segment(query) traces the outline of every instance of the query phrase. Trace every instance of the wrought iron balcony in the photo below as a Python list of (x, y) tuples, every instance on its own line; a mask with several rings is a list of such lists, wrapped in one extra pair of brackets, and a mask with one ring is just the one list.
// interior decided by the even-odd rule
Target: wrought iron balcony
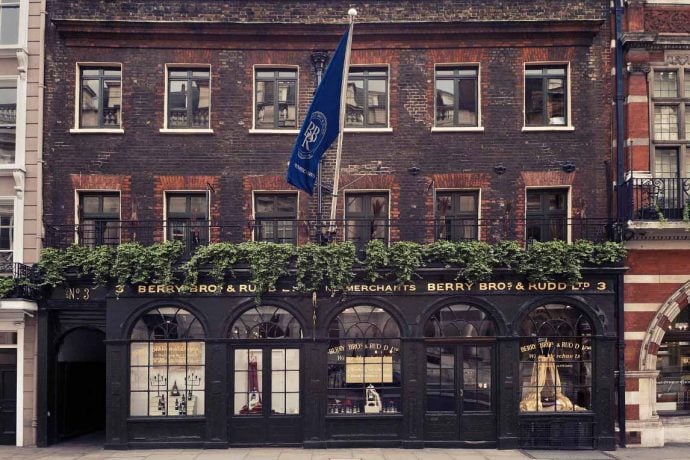
[(626, 207), (622, 210), (624, 219), (632, 221), (661, 221), (665, 220), (676, 221), (687, 220), (690, 212), (690, 178), (631, 178), (623, 184), (621, 191), (624, 195)]
[(570, 241), (581, 239), (597, 242), (618, 240), (618, 229), (606, 218), (490, 219), (446, 218), (432, 220), (392, 219), (379, 218), (338, 220), (332, 227), (330, 221), (296, 220), (285, 219), (248, 221), (231, 221), (218, 223), (142, 221), (93, 221), (88, 224), (46, 225), (45, 247), (64, 249), (73, 244), (85, 246), (112, 245), (128, 242), (136, 242), (147, 245), (171, 239), (182, 240), (187, 253), (192, 253), (197, 246), (218, 242), (269, 241), (282, 243), (289, 242), (295, 243), (339, 241), (349, 240), (361, 247), (374, 238), (389, 243), (400, 241), (412, 241), (420, 243), (429, 243), (440, 240), (497, 242), (503, 240), (511, 240), (527, 243), (540, 240), (559, 239)]

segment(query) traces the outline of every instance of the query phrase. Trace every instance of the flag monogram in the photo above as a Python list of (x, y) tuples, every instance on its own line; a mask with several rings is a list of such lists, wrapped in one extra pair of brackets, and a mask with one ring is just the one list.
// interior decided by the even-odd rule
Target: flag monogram
[(331, 61), (326, 70), (318, 87), (314, 98), (305, 118), (293, 149), (288, 166), (287, 177), (288, 183), (312, 195), (320, 160), (326, 151), (337, 137), (340, 130), (340, 116), (342, 87), (346, 62), (348, 38), (351, 28), (345, 32)]

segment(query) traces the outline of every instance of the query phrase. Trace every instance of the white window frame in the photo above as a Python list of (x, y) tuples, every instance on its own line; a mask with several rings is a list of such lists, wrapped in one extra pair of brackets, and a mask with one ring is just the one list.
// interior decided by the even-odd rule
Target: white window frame
[[(433, 90), (434, 94), (433, 121), (431, 131), (434, 132), (483, 132), (484, 128), (482, 121), (482, 80), (481, 63), (477, 62), (470, 62), (466, 63), (435, 63), (434, 68)], [(436, 72), (440, 69), (447, 69), (464, 68), (475, 68), (477, 72), (477, 126), (471, 126), (436, 127)]]
[[(19, 208), (17, 197), (9, 196), (0, 196), (0, 204), (7, 205), (11, 205), (13, 210), (12, 246), (11, 250), (13, 263), (21, 263), (23, 260), (21, 256), (23, 252), (23, 246), (22, 242), (23, 238), (23, 219), (19, 219), (20, 216), (18, 212)], [(1, 251), (4, 252), (11, 252), (9, 251)]]
[(169, 194), (205, 194), (207, 201), (207, 215), (209, 224), (208, 229), (209, 243), (210, 241), (211, 201), (212, 195), (208, 189), (173, 189), (163, 191), (163, 241), (168, 241), (168, 220), (167, 199)]
[[(523, 121), (522, 132), (547, 131), (575, 131), (572, 118), (572, 94), (571, 90), (572, 84), (571, 66), (569, 61), (538, 61), (534, 62), (523, 62), (522, 87), (522, 107)], [(548, 67), (566, 67), (566, 108), (567, 124), (560, 126), (552, 126), (548, 125), (540, 126), (528, 126), (526, 123), (526, 69), (533, 66)]]
[(9, 170), (24, 169), (25, 157), (26, 118), (26, 78), (22, 78), (17, 75), (0, 75), (0, 80), (7, 81), (11, 81), (15, 83), (16, 93), (15, 137), (15, 148), (14, 161), (10, 163), (0, 163), (0, 170)]
[[(524, 208), (523, 213), (523, 217), (525, 224), (528, 220), (527, 211), (527, 195), (528, 191), (533, 190), (556, 189), (561, 189), (566, 191), (567, 197), (566, 203), (567, 207), (566, 218), (566, 231), (567, 239), (566, 243), (570, 244), (572, 241), (572, 186), (570, 185), (554, 184), (556, 185), (529, 186), (525, 187), (523, 198)], [(525, 225), (523, 238), (526, 240), (527, 229)]]
[[(2, 50), (15, 50), (20, 49), (27, 53), (27, 44), (28, 20), (29, 0), (15, 0), (15, 4), (18, 4), (19, 8), (19, 13), (18, 34), (16, 43), (0, 44), (0, 54), (4, 54)], [(1, 26), (1, 17), (0, 19), (0, 28)]]
[(391, 87), (390, 82), (391, 76), (390, 65), (386, 63), (373, 63), (369, 64), (364, 64), (350, 65), (348, 72), (348, 83), (349, 81), (349, 72), (355, 69), (366, 69), (385, 68), (386, 72), (387, 96), (387, 126), (379, 128), (370, 127), (372, 128), (362, 127), (348, 127), (345, 125), (343, 129), (344, 132), (355, 132), (378, 133), (389, 133), (394, 131), (391, 125), (391, 118), (390, 114), (391, 108)]
[[(352, 189), (344, 190), (340, 189), (343, 196), (342, 217), (342, 227), (345, 228), (345, 224), (347, 220), (347, 214), (346, 210), (347, 200), (347, 194), (365, 194), (369, 193), (373, 194), (376, 193), (380, 194), (385, 193), (388, 195), (388, 210), (386, 218), (388, 223), (387, 228), (386, 246), (390, 248), (391, 242), (391, 210), (392, 206), (391, 189)], [(344, 231), (343, 233), (343, 241), (349, 241)]]
[[(291, 135), (298, 134), (300, 130), (300, 120), (299, 101), (300, 103), (299, 91), (300, 75), (299, 66), (282, 64), (258, 64), (253, 66), (252, 71), (252, 127), (249, 131), (250, 134), (258, 133), (265, 134), (289, 134)], [(296, 109), (296, 126), (294, 129), (258, 128), (256, 126), (256, 73), (261, 70), (295, 70), (296, 74), (296, 87), (295, 91), (296, 97), (295, 103)]]
[[(256, 222), (256, 195), (268, 194), (272, 194), (276, 195), (280, 194), (287, 195), (296, 195), (296, 216), (295, 220), (299, 221), (299, 217), (300, 193), (295, 192), (288, 190), (267, 190), (257, 189), (252, 191), (251, 200), (252, 212), (251, 217), (252, 221)], [(296, 235), (294, 236), (298, 244), (299, 242), (299, 223), (298, 221), (295, 226)], [(251, 233), (251, 241), (256, 241), (255, 234), (254, 230)]]
[[(74, 197), (74, 221), (76, 224), (74, 230), (75, 235), (74, 240), (76, 244), (80, 244), (78, 228), (81, 223), (79, 213), (80, 199), (82, 194), (117, 194), (120, 202), (120, 207), (119, 220), (122, 221), (122, 191), (118, 189), (76, 189)], [(120, 227), (118, 230), (121, 242), (121, 232), (122, 228)]]
[[(124, 68), (122, 63), (114, 62), (89, 62), (80, 62), (76, 63), (75, 76), (75, 89), (74, 120), (73, 127), (69, 132), (73, 134), (91, 134), (95, 133), (112, 134), (123, 134), (124, 132), (124, 78)], [(104, 68), (106, 67), (120, 67), (120, 84), (121, 98), (120, 117), (121, 119), (120, 128), (80, 128), (81, 95), (81, 70), (85, 68)]]
[[(433, 220), (436, 221), (437, 216), (436, 212), (437, 198), (437, 193), (468, 192), (477, 192), (477, 241), (481, 241), (482, 225), (481, 227), (482, 217), (482, 189), (480, 188), (465, 187), (457, 188), (449, 188), (444, 188), (433, 189)], [(434, 233), (434, 240), (436, 239), (436, 235)]]
[[(212, 106), (213, 90), (212, 86), (213, 82), (212, 68), (211, 64), (187, 63), (166, 63), (164, 71), (164, 104), (163, 127), (158, 131), (163, 134), (213, 134), (212, 123)], [(207, 69), (209, 72), (209, 124), (208, 128), (168, 128), (168, 93), (169, 75), (171, 70), (181, 70), (184, 69)]]

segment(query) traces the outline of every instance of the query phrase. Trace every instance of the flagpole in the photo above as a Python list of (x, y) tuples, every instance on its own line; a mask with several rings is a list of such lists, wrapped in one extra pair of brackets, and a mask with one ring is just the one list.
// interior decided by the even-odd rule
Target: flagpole
[(336, 229), (335, 221), (336, 217), (339, 181), (343, 136), (345, 121), (347, 88), (348, 80), (352, 38), (355, 18), (357, 14), (356, 8), (350, 8), (348, 13), (350, 24), (344, 62), (340, 100), (339, 127), (335, 164), (334, 177), (332, 191), (332, 200), (330, 214), (329, 234), (334, 238)]

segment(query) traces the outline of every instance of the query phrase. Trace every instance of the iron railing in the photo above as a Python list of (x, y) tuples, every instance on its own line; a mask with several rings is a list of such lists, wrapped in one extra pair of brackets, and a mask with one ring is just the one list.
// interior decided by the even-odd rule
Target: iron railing
[(688, 218), (690, 202), (690, 178), (631, 178), (622, 184), (621, 191), (624, 195), (625, 208), (621, 211), (624, 220), (638, 221), (681, 220)]
[(13, 297), (27, 299), (36, 299), (39, 297), (40, 291), (39, 285), (42, 280), (38, 269), (36, 266), (28, 265), (21, 263), (14, 263), (13, 272), (13, 277), (21, 282), (16, 284), (15, 291)]
[[(334, 222), (324, 221), (280, 219), (279, 225), (273, 221), (237, 221), (205, 224), (196, 222), (185, 223), (184, 232), (171, 232), (172, 224), (159, 221), (92, 221), (88, 224), (68, 224), (46, 225), (45, 246), (63, 249), (73, 244), (85, 246), (112, 245), (127, 242), (136, 242), (147, 245), (173, 238), (182, 241), (187, 252), (192, 252), (198, 246), (216, 242), (240, 242), (252, 240), (305, 243), (311, 241), (352, 241), (361, 248), (371, 239), (378, 239), (388, 243), (399, 241), (414, 241), (420, 243), (428, 243), (441, 240), (497, 242), (503, 240), (512, 240), (527, 243), (541, 239), (539, 235), (571, 241), (582, 239), (597, 242), (619, 240), (617, 228), (606, 218), (486, 219), (470, 221), (465, 217), (455, 223), (449, 218), (430, 220), (392, 219), (377, 218), (367, 219), (350, 219)], [(179, 222), (175, 222), (175, 228), (179, 230)], [(535, 227), (541, 231), (535, 234)]]

